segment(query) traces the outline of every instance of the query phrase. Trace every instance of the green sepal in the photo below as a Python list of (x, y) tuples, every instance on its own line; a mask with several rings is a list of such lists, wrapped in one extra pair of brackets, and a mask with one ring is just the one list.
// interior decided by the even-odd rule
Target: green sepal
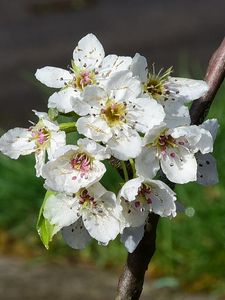
[(42, 242), (46, 248), (47, 249), (49, 249), (49, 244), (52, 240), (53, 237), (55, 233), (55, 225), (50, 224), (48, 220), (44, 218), (43, 213), (44, 207), (46, 203), (47, 200), (50, 196), (55, 194), (56, 193), (48, 190), (45, 195), (42, 205), (40, 209), (38, 218), (36, 226), (36, 228)]
[(57, 109), (55, 108), (49, 108), (48, 111), (48, 116), (50, 120), (54, 121), (58, 116), (58, 114), (59, 114)]

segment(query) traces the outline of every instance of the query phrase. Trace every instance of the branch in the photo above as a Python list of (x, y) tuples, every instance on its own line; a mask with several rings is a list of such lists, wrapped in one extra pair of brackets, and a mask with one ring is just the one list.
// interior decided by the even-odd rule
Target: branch
[[(147, 269), (155, 250), (156, 232), (159, 219), (159, 216), (153, 213), (149, 213), (149, 224), (141, 241), (133, 253), (128, 253), (127, 261), (119, 280), (116, 300), (138, 300), (141, 294), (143, 287), (145, 273)], [(215, 52), (210, 60), (206, 73), (205, 80), (209, 84), (209, 89), (206, 95), (193, 102), (190, 112), (192, 123), (197, 125), (202, 123), (207, 114), (217, 92), (225, 76), (225, 38), (219, 47)]]
[(193, 103), (191, 107), (190, 112), (192, 123), (198, 125), (202, 123), (208, 113), (210, 107), (218, 90), (224, 79), (225, 75), (225, 37), (219, 47), (212, 56), (209, 62), (209, 63), (205, 77), (205, 81), (208, 83), (209, 89), (206, 95), (195, 101)]

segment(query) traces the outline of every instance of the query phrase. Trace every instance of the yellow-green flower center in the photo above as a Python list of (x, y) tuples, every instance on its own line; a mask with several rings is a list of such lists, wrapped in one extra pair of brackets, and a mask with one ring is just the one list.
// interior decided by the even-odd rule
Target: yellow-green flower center
[(153, 73), (149, 72), (148, 75), (147, 81), (145, 82), (143, 87), (144, 91), (145, 92), (147, 93), (155, 99), (158, 100), (162, 97), (161, 96), (166, 94), (167, 92), (167, 91), (164, 85), (165, 85), (165, 81), (167, 80), (170, 75), (172, 71), (172, 68), (167, 69), (162, 75), (160, 74), (161, 70), (158, 74), (155, 74), (155, 72), (153, 68)]
[(104, 107), (101, 111), (101, 115), (105, 121), (106, 121), (109, 126), (109, 127), (113, 127), (120, 124), (120, 123), (125, 121), (125, 105), (122, 103), (115, 103), (115, 101), (109, 99), (106, 104), (105, 109)]

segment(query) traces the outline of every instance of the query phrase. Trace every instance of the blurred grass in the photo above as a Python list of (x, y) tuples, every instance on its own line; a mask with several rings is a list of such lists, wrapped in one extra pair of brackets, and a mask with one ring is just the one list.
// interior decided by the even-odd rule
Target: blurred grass
[[(224, 139), (225, 125), (225, 88), (223, 84), (212, 106), (208, 118), (218, 117), (220, 127), (215, 145), (215, 157), (217, 158), (220, 183), (212, 187), (203, 187), (194, 183), (176, 187), (178, 198), (189, 210), (193, 214), (182, 214), (173, 220), (161, 219), (157, 239), (157, 251), (150, 268), (150, 272), (156, 277), (166, 277), (177, 278), (180, 285), (191, 291), (209, 290), (220, 293), (225, 293), (225, 254), (225, 184), (225, 143)], [(108, 247), (99, 246), (93, 241), (84, 251), (75, 251), (67, 247), (58, 236), (52, 244), (49, 251), (44, 249), (35, 230), (35, 225), (41, 203), (44, 196), (43, 181), (35, 177), (33, 157), (23, 157), (18, 160), (14, 161), (0, 154), (0, 254), (20, 254), (38, 259), (62, 259), (66, 257), (73, 261), (81, 261), (111, 267), (121, 267), (126, 257), (126, 251), (118, 240), (111, 242)], [(199, 72), (196, 65), (194, 72)], [(188, 77), (188, 70), (184, 74)], [(110, 184), (116, 179), (112, 178)]]

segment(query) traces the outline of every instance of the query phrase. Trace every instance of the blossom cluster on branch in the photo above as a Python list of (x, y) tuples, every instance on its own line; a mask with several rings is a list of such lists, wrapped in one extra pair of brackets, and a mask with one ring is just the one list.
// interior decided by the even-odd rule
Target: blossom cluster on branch
[[(150, 211), (163, 217), (176, 217), (176, 194), (160, 179), (159, 172), (164, 173), (168, 180), (174, 183), (182, 184), (194, 181), (204, 185), (215, 184), (218, 180), (215, 160), (211, 154), (218, 127), (217, 119), (208, 120), (199, 126), (191, 125), (187, 103), (202, 97), (209, 90), (206, 81), (172, 77), (172, 68), (156, 73), (154, 66), (149, 68), (145, 57), (137, 54), (132, 58), (127, 56), (105, 55), (103, 47), (94, 34), (88, 34), (79, 41), (75, 49), (69, 70), (49, 66), (38, 69), (35, 75), (38, 80), (49, 87), (57, 89), (48, 100), (48, 113), (33, 111), (39, 120), (28, 128), (17, 128), (9, 130), (0, 139), (0, 151), (15, 160), (21, 155), (35, 154), (36, 164), (36, 175), (43, 177), (46, 194), (38, 219), (37, 228), (41, 238), (46, 247), (57, 232), (61, 231), (64, 239), (72, 248), (83, 249), (93, 237), (101, 244), (106, 245), (120, 234), (121, 240), (130, 252), (134, 251), (143, 235)], [(119, 185), (115, 180), (113, 191), (108, 189), (105, 183), (113, 171), (119, 179)], [(68, 134), (73, 135), (68, 144)]]

